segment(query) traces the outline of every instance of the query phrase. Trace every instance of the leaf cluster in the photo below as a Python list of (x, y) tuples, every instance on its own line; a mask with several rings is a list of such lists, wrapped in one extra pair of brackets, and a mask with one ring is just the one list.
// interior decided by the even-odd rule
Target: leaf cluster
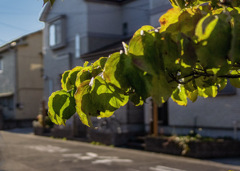
[(135, 32), (128, 45), (123, 43), (124, 51), (118, 52), (113, 54), (108, 57), (103, 57), (92, 64), (85, 63), (83, 67), (80, 66), (65, 72), (62, 77), (62, 90), (53, 93), (49, 99), (49, 115), (53, 122), (57, 124), (64, 124), (76, 111), (84, 125), (92, 126), (91, 117), (110, 117), (116, 110), (130, 101), (137, 105), (142, 105), (147, 97), (152, 97), (155, 102), (160, 105), (165, 102), (171, 97), (173, 101), (180, 105), (187, 105), (189, 100), (195, 102), (199, 96), (206, 98), (209, 97), (216, 97), (218, 93), (227, 85), (227, 79), (229, 79), (232, 85), (239, 88), (240, 84), (240, 15), (239, 2), (234, 0), (225, 2), (214, 0), (210, 1), (204, 0), (188, 0), (184, 1), (176, 0), (170, 0), (174, 8), (169, 10), (159, 19), (161, 26), (160, 28), (155, 28), (151, 26), (144, 26)]

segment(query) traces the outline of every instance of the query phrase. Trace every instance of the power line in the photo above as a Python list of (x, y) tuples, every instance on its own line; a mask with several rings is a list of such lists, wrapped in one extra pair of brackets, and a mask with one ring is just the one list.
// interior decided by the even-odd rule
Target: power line
[(11, 25), (6, 23), (0, 22), (0, 25), (4, 25), (2, 26), (8, 27), (13, 29), (20, 30), (25, 32), (29, 32), (30, 31), (19, 27), (17, 27), (13, 25)]

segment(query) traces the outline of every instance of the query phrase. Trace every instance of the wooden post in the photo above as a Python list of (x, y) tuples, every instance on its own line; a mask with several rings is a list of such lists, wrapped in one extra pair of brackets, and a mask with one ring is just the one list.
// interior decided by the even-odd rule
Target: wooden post
[(153, 134), (154, 136), (158, 136), (158, 107), (156, 103), (154, 101), (153, 104)]

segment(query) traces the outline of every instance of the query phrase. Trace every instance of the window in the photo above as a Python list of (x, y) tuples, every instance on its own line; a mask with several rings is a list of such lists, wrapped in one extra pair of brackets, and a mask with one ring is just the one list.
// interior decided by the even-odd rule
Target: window
[(49, 46), (53, 49), (55, 49), (65, 46), (66, 43), (65, 38), (65, 17), (63, 16), (59, 16), (61, 17), (56, 18), (50, 22), (49, 29)]
[(0, 57), (0, 73), (4, 72), (3, 71), (3, 61)]
[(80, 36), (81, 35), (77, 34), (75, 36), (75, 56), (76, 58), (80, 58), (81, 53), (80, 50), (80, 46), (81, 48), (80, 43)]

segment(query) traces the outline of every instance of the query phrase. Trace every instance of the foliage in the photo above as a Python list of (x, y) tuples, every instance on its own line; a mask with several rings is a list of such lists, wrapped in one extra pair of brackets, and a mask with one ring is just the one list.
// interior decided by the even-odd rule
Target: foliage
[(169, 10), (160, 18), (161, 28), (154, 28), (151, 26), (144, 26), (136, 31), (129, 43), (129, 45), (123, 44), (124, 51), (114, 53), (107, 58), (103, 57), (90, 65), (86, 62), (83, 67), (77, 67), (64, 73), (61, 80), (62, 86), (62, 90), (56, 92), (51, 95), (49, 99), (49, 115), (53, 122), (57, 124), (63, 124), (77, 111), (82, 123), (88, 126), (92, 126), (91, 117), (109, 117), (120, 107), (131, 101), (136, 105), (142, 105), (146, 98), (152, 97), (157, 104), (165, 103), (170, 97), (179, 105), (187, 105), (188, 99), (194, 102), (200, 96), (205, 98), (210, 97), (215, 97), (219, 91), (225, 87), (229, 78), (233, 86), (240, 87), (240, 20), (240, 2), (237, 0), (222, 1), (214, 0), (210, 1), (204, 0), (170, 0), (173, 8)]
[[(33, 123), (33, 127), (43, 127), (44, 123), (43, 122), (43, 116), (44, 115), (40, 114), (37, 116), (37, 120), (34, 120)], [(52, 128), (54, 125), (50, 118), (47, 116), (45, 118), (45, 127), (48, 128)]]

